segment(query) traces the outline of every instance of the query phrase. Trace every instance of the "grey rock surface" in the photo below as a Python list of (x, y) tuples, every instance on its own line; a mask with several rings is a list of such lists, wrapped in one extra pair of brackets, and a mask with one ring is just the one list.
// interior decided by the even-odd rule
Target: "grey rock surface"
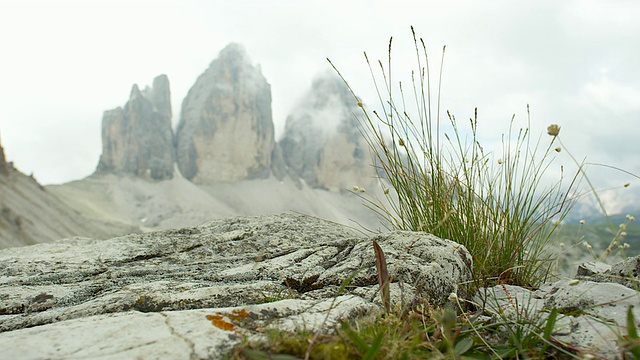
[[(126, 236), (103, 241), (80, 238), (0, 251), (0, 345), (7, 356), (23, 358), (64, 358), (72, 356), (99, 358), (129, 358), (144, 354), (167, 358), (216, 358), (238, 342), (243, 336), (262, 336), (259, 330), (269, 327), (294, 330), (301, 327), (321, 331), (330, 331), (337, 320), (354, 318), (377, 310), (380, 306), (374, 256), (371, 239), (360, 237), (346, 227), (308, 216), (284, 214), (217, 220), (196, 227)], [(451, 292), (457, 291), (457, 285), (471, 279), (470, 256), (462, 245), (422, 233), (392, 232), (375, 238), (385, 252), (392, 281), (392, 301), (408, 304), (420, 297), (427, 298), (435, 305), (443, 304)], [(339, 295), (340, 287), (347, 278), (353, 278), (345, 291)]]
[(313, 82), (311, 89), (303, 98), (286, 120), (285, 132), (279, 143), (284, 161), (293, 177), (302, 179), (310, 186), (335, 190), (350, 189), (355, 185), (367, 188), (375, 183), (376, 174), (372, 166), (372, 158), (369, 153), (369, 147), (360, 130), (357, 117), (361, 112), (353, 96), (341, 78), (332, 73), (326, 73), (317, 77)]
[[(626, 359), (628, 355), (621, 346), (620, 339), (627, 335), (627, 311), (631, 307), (636, 320), (636, 326), (640, 326), (640, 298), (636, 289), (614, 282), (616, 278), (611, 276), (611, 269), (632, 269), (638, 262), (640, 258), (631, 258), (612, 266), (601, 263), (588, 263), (581, 266), (582, 270), (575, 279), (565, 279), (545, 285), (534, 291), (515, 286), (501, 285), (479, 291), (473, 300), (484, 309), (485, 314), (491, 317), (491, 321), (501, 323), (512, 329), (523, 324), (545, 325), (551, 309), (558, 309), (559, 313), (552, 335), (554, 340), (566, 344), (584, 353), (607, 359)], [(529, 326), (527, 330), (540, 332), (540, 328)], [(628, 284), (634, 281), (634, 276), (625, 278)], [(630, 275), (619, 270), (618, 275), (623, 276)]]
[(272, 153), (275, 147), (274, 132), (271, 109), (271, 90), (259, 67), (252, 65), (242, 45), (232, 43), (222, 50), (219, 56), (199, 78), (189, 91), (182, 105), (181, 117), (176, 134), (177, 164), (183, 176), (197, 184), (211, 184), (257, 178), (267, 178), (270, 173)]
[(169, 179), (173, 177), (175, 157), (173, 134), (171, 123), (172, 112), (171, 108), (169, 82), (166, 75), (160, 75), (154, 79), (153, 86), (140, 91), (137, 85), (133, 86), (130, 94), (130, 98), (124, 107), (105, 111), (102, 122), (102, 153), (96, 172), (129, 174), (149, 179), (158, 180)]

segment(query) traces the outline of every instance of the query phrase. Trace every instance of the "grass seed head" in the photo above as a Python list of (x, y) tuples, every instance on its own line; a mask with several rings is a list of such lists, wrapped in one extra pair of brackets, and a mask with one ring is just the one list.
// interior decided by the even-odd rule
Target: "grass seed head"
[(559, 135), (560, 130), (560, 126), (559, 126), (556, 124), (552, 124), (547, 127), (547, 132), (550, 136), (554, 136), (555, 137)]

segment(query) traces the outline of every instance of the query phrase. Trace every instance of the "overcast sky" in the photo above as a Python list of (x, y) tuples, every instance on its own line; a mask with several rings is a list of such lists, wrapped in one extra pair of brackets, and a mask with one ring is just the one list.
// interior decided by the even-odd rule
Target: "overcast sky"
[[(309, 88), (313, 77), (329, 68), (325, 58), (331, 58), (368, 105), (377, 105), (362, 52), (366, 50), (372, 59), (385, 59), (389, 37), (394, 36), (394, 72), (407, 74), (415, 63), (410, 26), (426, 41), (433, 69), (438, 67), (443, 45), (447, 45), (444, 67), (442, 105), (460, 119), (468, 119), (478, 106), (481, 132), (488, 142), (495, 141), (506, 130), (512, 113), (522, 125), (526, 119), (526, 105), (530, 103), (533, 134), (542, 134), (550, 123), (561, 124), (563, 141), (577, 157), (605, 163), (640, 174), (640, 20), (640, 1), (513, 1), (386, 1), (380, 0), (346, 1), (199, 1), (195, 0), (157, 1), (14, 1), (0, 0), (0, 137), (8, 158), (23, 172), (34, 175), (42, 184), (61, 183), (91, 175), (101, 154), (101, 122), (103, 111), (124, 105), (134, 82), (144, 88), (159, 74), (168, 74), (171, 85), (175, 126), (179, 120), (180, 105), (190, 87), (223, 47), (232, 41), (243, 44), (254, 63), (259, 64), (272, 89), (273, 113), (277, 136), (281, 136), (286, 116)], [(630, 178), (596, 168), (597, 177), (619, 185)]]

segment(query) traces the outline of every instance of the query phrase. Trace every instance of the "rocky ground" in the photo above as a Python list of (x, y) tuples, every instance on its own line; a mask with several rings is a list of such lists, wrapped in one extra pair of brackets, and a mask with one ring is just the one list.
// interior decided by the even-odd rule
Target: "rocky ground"
[[(260, 339), (268, 328), (291, 330), (331, 331), (338, 320), (352, 319), (381, 310), (372, 240), (334, 223), (303, 215), (284, 214), (256, 217), (241, 217), (218, 220), (198, 226), (121, 237), (103, 241), (79, 238), (0, 251), (0, 345), (6, 358), (34, 359), (53, 358), (114, 358), (157, 357), (169, 359), (204, 359), (220, 357), (245, 338)], [(640, 300), (634, 288), (640, 260), (635, 259), (611, 267), (595, 263), (582, 266), (576, 279), (565, 279), (547, 284), (534, 291), (514, 286), (500, 285), (478, 291), (473, 299), (477, 305), (481, 321), (504, 323), (506, 327), (524, 323), (543, 324), (551, 309), (558, 309), (559, 315), (552, 332), (552, 340), (575, 352), (610, 359), (622, 359), (622, 340), (627, 335), (626, 314), (631, 305), (636, 319), (640, 319)], [(409, 306), (420, 298), (437, 307), (451, 301), (451, 292), (464, 299), (465, 287), (458, 286), (471, 280), (472, 262), (469, 253), (461, 245), (423, 233), (394, 232), (374, 237), (385, 253), (391, 278), (391, 303)], [(348, 278), (349, 284), (341, 293), (340, 288)]]
[[(380, 309), (377, 274), (371, 241), (340, 225), (308, 216), (284, 214), (278, 215), (218, 220), (195, 227), (127, 236), (104, 241), (79, 238), (0, 251), (0, 345), (6, 358), (34, 359), (49, 358), (112, 358), (159, 357), (169, 359), (219, 358), (246, 335), (253, 337), (265, 336), (262, 330), (269, 328), (329, 331), (338, 319), (352, 319)], [(375, 238), (385, 252), (394, 281), (391, 285), (391, 302), (409, 304), (421, 297), (436, 305), (443, 304), (451, 293), (458, 290), (458, 284), (469, 281), (471, 276), (471, 258), (465, 248), (453, 242), (422, 233), (395, 232)], [(341, 293), (339, 288), (348, 280), (350, 285)]]

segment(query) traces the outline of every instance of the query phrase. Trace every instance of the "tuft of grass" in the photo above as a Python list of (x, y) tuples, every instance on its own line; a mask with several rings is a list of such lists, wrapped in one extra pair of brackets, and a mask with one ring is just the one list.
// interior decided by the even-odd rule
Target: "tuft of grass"
[[(546, 251), (546, 247), (559, 223), (571, 208), (570, 194), (579, 173), (569, 179), (568, 185), (563, 183), (564, 174), (556, 183), (547, 186), (543, 179), (550, 167), (557, 151), (554, 144), (560, 128), (556, 124), (549, 127), (550, 140), (534, 139), (530, 131), (529, 110), (527, 105), (527, 125), (516, 129), (512, 116), (507, 134), (502, 135), (502, 152), (499, 156), (485, 151), (478, 137), (478, 109), (464, 127), (447, 111), (447, 124), (442, 123), (440, 117), (440, 91), (443, 68), (439, 71), (437, 101), (432, 101), (430, 73), (426, 47), (422, 38), (418, 41), (412, 27), (418, 69), (411, 72), (411, 100), (406, 96), (402, 82), (395, 84), (392, 78), (392, 38), (389, 42), (388, 66), (378, 60), (379, 76), (374, 70), (369, 58), (365, 55), (380, 102), (380, 110), (369, 111), (353, 91), (335, 65), (329, 61), (348, 86), (362, 111), (360, 119), (362, 131), (372, 150), (379, 173), (383, 174), (381, 181), (386, 199), (366, 198), (367, 205), (385, 220), (389, 228), (426, 232), (463, 244), (473, 256), (477, 279), (485, 279), (485, 285), (505, 283), (534, 288), (546, 280), (554, 263), (553, 257)], [(450, 132), (442, 131), (446, 124)], [(389, 185), (396, 193), (388, 191)]]

